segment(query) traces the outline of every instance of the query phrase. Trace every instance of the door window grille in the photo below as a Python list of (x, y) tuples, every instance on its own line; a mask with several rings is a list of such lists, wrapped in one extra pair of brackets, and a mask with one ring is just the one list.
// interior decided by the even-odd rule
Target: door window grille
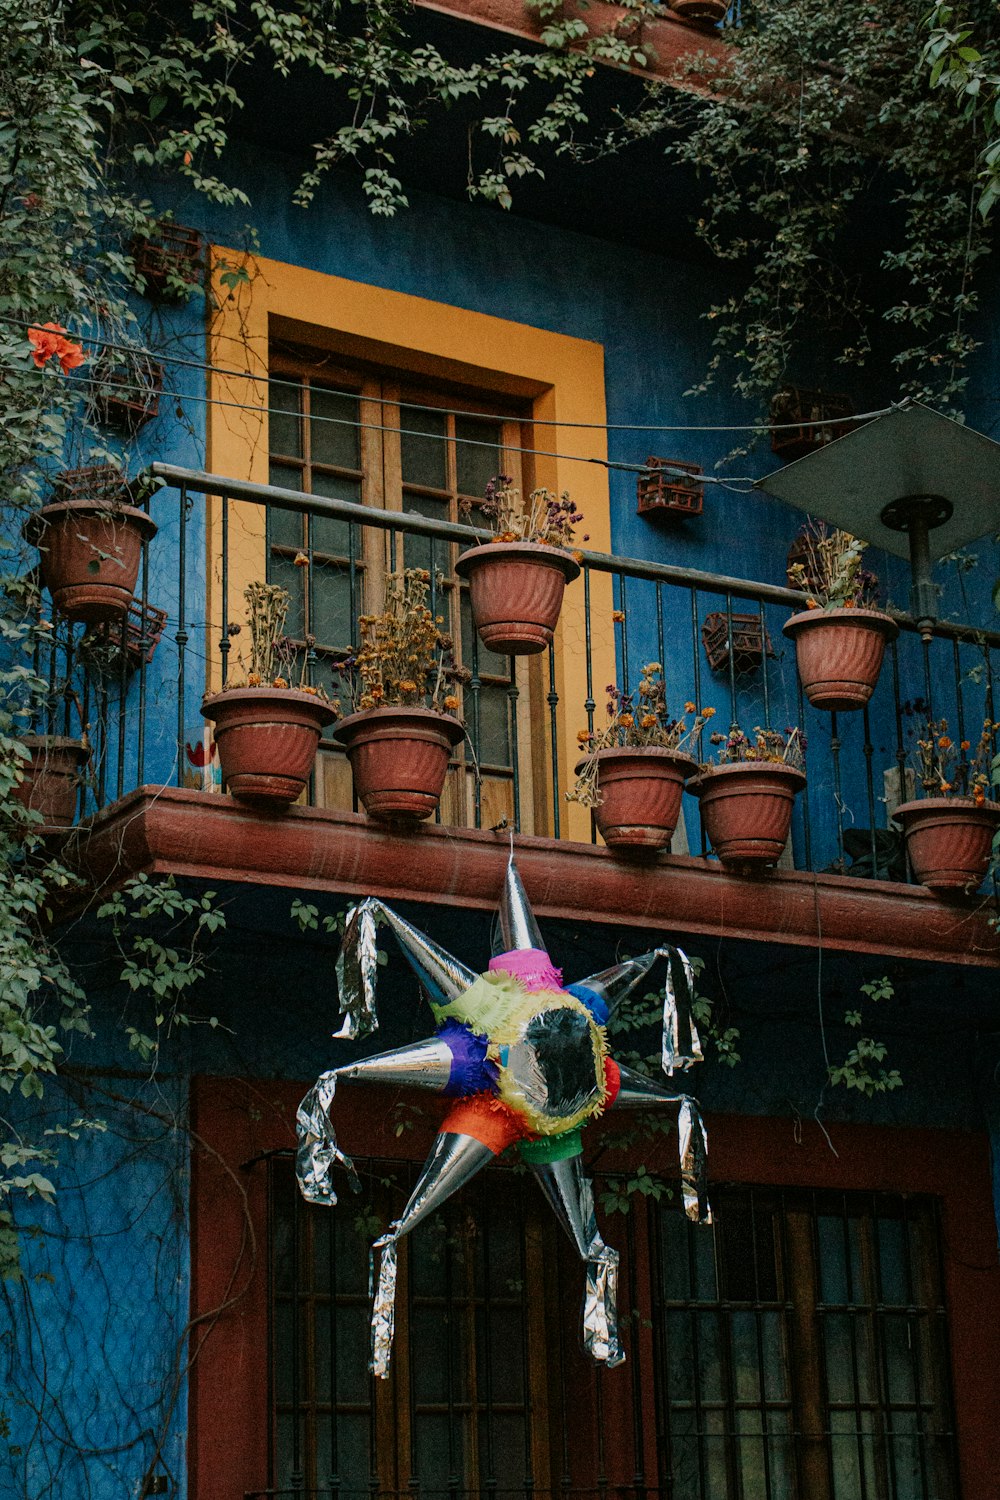
[(417, 1170), (409, 1164), (378, 1162), (375, 1193), (359, 1214), (348, 1202), (333, 1211), (306, 1205), (300, 1198), (289, 1161), (278, 1158), (270, 1161), (270, 1489), (292, 1495), (314, 1492), (346, 1497), (400, 1493), (423, 1497), (523, 1494), (551, 1489), (547, 1430), (553, 1416), (539, 1300), (524, 1289), (543, 1284), (545, 1259), (553, 1257), (555, 1225), (545, 1223), (546, 1207), (532, 1184), (503, 1171), (478, 1180), (399, 1246), (396, 1334), (390, 1380), (376, 1380), (367, 1373), (370, 1304), (368, 1253), (370, 1240), (404, 1202)]
[(957, 1496), (947, 1337), (935, 1204), (930, 1200), (889, 1195), (813, 1194), (752, 1189), (716, 1190), (714, 1231), (692, 1229), (680, 1213), (659, 1209), (653, 1224), (656, 1262), (656, 1365), (662, 1489), (675, 1500), (954, 1500)]

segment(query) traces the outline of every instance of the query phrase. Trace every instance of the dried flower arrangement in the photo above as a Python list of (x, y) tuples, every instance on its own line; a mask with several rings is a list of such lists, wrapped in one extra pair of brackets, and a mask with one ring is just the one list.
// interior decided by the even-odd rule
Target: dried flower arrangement
[(387, 707), (428, 707), (435, 711), (456, 714), (461, 700), (455, 688), (471, 679), (468, 670), (455, 664), (453, 638), (442, 630), (443, 617), (434, 615), (429, 606), (430, 574), (424, 569), (409, 569), (387, 575), (384, 611), (360, 617), (361, 646), (341, 660), (337, 669), (354, 712)]
[[(243, 675), (228, 676), (226, 688), (261, 687), (293, 688), (327, 700), (327, 695), (323, 686), (313, 686), (307, 683), (308, 653), (300, 644), (285, 635), (285, 625), (291, 596), (284, 587), (255, 580), (248, 584), (244, 592), (250, 644), (249, 662), (238, 652), (237, 659)], [(232, 639), (241, 634), (241, 626), (235, 622), (228, 627), (228, 634)], [(305, 643), (307, 648), (315, 642), (307, 637)]]
[(545, 487), (531, 491), (526, 501), (509, 476), (499, 475), (487, 482), (484, 500), (478, 504), (466, 499), (459, 502), (462, 515), (481, 517), (487, 521), (494, 534), (491, 540), (495, 542), (524, 542), (570, 549), (574, 541), (573, 528), (583, 522), (583, 515), (576, 509), (567, 491), (559, 497)]
[(975, 748), (967, 738), (956, 743), (948, 733), (948, 721), (943, 719), (928, 722), (924, 738), (918, 738), (916, 745), (916, 767), (919, 782), (926, 796), (942, 796), (971, 797), (978, 806), (984, 804), (990, 786), (991, 772), (999, 757), (995, 757), (993, 746), (1000, 723), (985, 719)]
[[(724, 765), (740, 763), (762, 763), (788, 766), (797, 770), (804, 770), (805, 764), (806, 736), (796, 727), (787, 727), (784, 733), (769, 728), (755, 727), (752, 738), (734, 725), (727, 733), (717, 732), (710, 736), (711, 743), (718, 747), (717, 764)], [(703, 767), (703, 771), (710, 772), (715, 764), (710, 762)]]
[(625, 693), (615, 684), (607, 685), (607, 724), (594, 732), (581, 730), (576, 737), (584, 752), (574, 786), (566, 793), (567, 799), (590, 808), (599, 806), (602, 798), (598, 783), (600, 752), (609, 749), (634, 749), (657, 748), (686, 754), (716, 710), (710, 707), (699, 710), (693, 702), (686, 702), (684, 713), (696, 715), (690, 725), (686, 717), (671, 717), (667, 704), (666, 689), (661, 662), (650, 662), (643, 667), (636, 693)]
[(862, 556), (868, 545), (841, 528), (829, 528), (825, 522), (810, 520), (801, 529), (793, 546), (796, 559), (788, 567), (789, 583), (807, 594), (807, 608), (827, 611), (844, 608), (877, 609), (879, 581), (877, 574), (862, 567)]

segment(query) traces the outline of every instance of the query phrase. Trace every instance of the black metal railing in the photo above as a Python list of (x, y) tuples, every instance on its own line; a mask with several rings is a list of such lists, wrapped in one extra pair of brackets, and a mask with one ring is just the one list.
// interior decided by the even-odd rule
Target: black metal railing
[[(806, 734), (808, 783), (796, 809), (791, 847), (795, 866), (869, 876), (906, 878), (887, 811), (914, 791), (913, 755), (916, 739), (931, 720), (947, 719), (956, 744), (977, 740), (984, 722), (996, 723), (995, 674), (1000, 632), (942, 620), (924, 642), (909, 615), (892, 610), (900, 629), (869, 707), (849, 715), (816, 711), (805, 700), (795, 672), (794, 650), (780, 634), (785, 618), (803, 607), (805, 595), (785, 586), (637, 559), (584, 551), (581, 580), (570, 586), (566, 601), (582, 624), (572, 643), (553, 646), (528, 690), (515, 670), (503, 678), (469, 631), (463, 711), (472, 745), (505, 794), (513, 827), (563, 837), (569, 832), (564, 799), (578, 752), (577, 731), (593, 732), (603, 713), (597, 661), (610, 662), (613, 635), (615, 681), (626, 692), (635, 689), (644, 662), (662, 662), (670, 702), (714, 708), (713, 728), (799, 725)], [(206, 776), (199, 704), (207, 686), (228, 680), (240, 601), (234, 598), (234, 506), (239, 506), (239, 545), (246, 551), (246, 505), (263, 510), (251, 543), (262, 574), (268, 552), (267, 514), (285, 511), (307, 515), (308, 613), (316, 619), (315, 523), (337, 521), (347, 537), (342, 556), (321, 563), (341, 586), (346, 639), (329, 643), (335, 652), (357, 645), (357, 620), (365, 604), (373, 537), (381, 536), (383, 567), (403, 566), (416, 538), (431, 575), (431, 607), (439, 611), (450, 598), (459, 638), (459, 587), (452, 568), (459, 550), (489, 535), (476, 527), (158, 464), (150, 472), (163, 485), (150, 502), (160, 532), (144, 549), (132, 633), (120, 648), (58, 620), (35, 663), (49, 682), (49, 701), (34, 728), (57, 734), (87, 726), (93, 755), (79, 810), (84, 817), (142, 784), (201, 785)], [(579, 697), (566, 701), (559, 650), (583, 655)], [(706, 854), (695, 798), (684, 796), (688, 852)], [(314, 680), (329, 664), (311, 631), (302, 642), (306, 680)], [(482, 781), (471, 774), (466, 823), (479, 828), (486, 818)], [(507, 749), (507, 763), (486, 753), (487, 711)], [(531, 743), (534, 781), (528, 798), (524, 745)], [(692, 752), (710, 760), (707, 730)], [(206, 498), (216, 507), (208, 526)], [(142, 636), (150, 621), (160, 632)]]

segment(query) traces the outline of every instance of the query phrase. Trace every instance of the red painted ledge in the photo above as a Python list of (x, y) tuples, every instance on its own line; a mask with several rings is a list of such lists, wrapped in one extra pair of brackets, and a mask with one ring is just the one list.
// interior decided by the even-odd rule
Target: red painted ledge
[[(359, 814), (296, 806), (281, 812), (258, 811), (224, 795), (146, 786), (115, 803), (73, 834), (64, 857), (99, 888), (142, 872), (415, 901), (489, 911), (495, 910), (507, 848), (505, 835), (426, 824), (409, 835), (378, 827)], [(920, 887), (780, 870), (755, 879), (726, 874), (714, 860), (665, 855), (650, 863), (625, 862), (603, 847), (532, 837), (517, 838), (518, 863), (532, 904), (540, 916), (570, 921), (592, 918), (624, 926), (810, 946), (991, 967), (1000, 967), (1000, 940), (988, 920), (994, 904), (975, 898), (945, 903)]]
[[(700, 52), (717, 58), (723, 55), (725, 44), (713, 28), (696, 24), (672, 14), (664, 7), (662, 16), (637, 18), (636, 11), (602, 0), (564, 0), (563, 18), (584, 20), (591, 36), (619, 33), (634, 39), (639, 26), (643, 46), (648, 58), (648, 65), (641, 73), (682, 84), (692, 61)], [(417, 7), (468, 21), (486, 28), (537, 43), (546, 24), (521, 0), (416, 0)]]

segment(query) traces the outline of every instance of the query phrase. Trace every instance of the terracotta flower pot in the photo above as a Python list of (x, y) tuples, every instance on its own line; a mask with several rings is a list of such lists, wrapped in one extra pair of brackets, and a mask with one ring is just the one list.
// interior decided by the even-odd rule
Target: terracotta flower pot
[[(678, 821), (684, 781), (697, 771), (697, 763), (689, 756), (667, 748), (650, 746), (630, 748), (607, 748), (598, 752), (598, 786), (601, 802), (594, 810), (597, 826), (605, 842), (612, 848), (659, 850), (668, 846)], [(587, 762), (581, 760), (575, 769), (578, 776)]]
[(25, 778), (13, 794), (23, 806), (41, 814), (44, 829), (66, 829), (73, 825), (76, 810), (81, 768), (88, 761), (89, 749), (82, 740), (56, 735), (26, 735), (22, 741), (30, 752), (30, 761), (25, 767)]
[(560, 548), (525, 542), (497, 542), (474, 547), (461, 555), (456, 564), (456, 572), (469, 580), (473, 618), (482, 643), (494, 652), (509, 655), (537, 654), (552, 644), (566, 584), (579, 577), (580, 567), (572, 556)]
[(689, 20), (716, 25), (725, 19), (729, 6), (726, 0), (668, 0), (668, 9), (677, 15)]
[(297, 689), (268, 687), (241, 687), (222, 691), (203, 699), (202, 714), (214, 723), (223, 783), (233, 795), (248, 800), (287, 804), (295, 801), (305, 789), (312, 769), (322, 730), (335, 720), (335, 711), (325, 700)]
[(889, 616), (878, 610), (842, 608), (828, 611), (808, 610), (793, 615), (784, 625), (783, 633), (795, 642), (797, 670), (806, 696), (813, 706), (830, 711), (849, 711), (861, 709), (869, 702), (879, 677), (886, 645), (898, 636), (898, 627)]
[(417, 707), (387, 707), (358, 712), (338, 722), (333, 736), (345, 746), (352, 769), (355, 790), (369, 816), (378, 820), (415, 822), (433, 815), (440, 799), (452, 750), (463, 738), (463, 725), (452, 716)]
[(108, 505), (85, 499), (55, 500), (30, 517), (23, 530), (27, 540), (39, 548), (41, 578), (52, 597), (54, 609), (66, 617), (92, 624), (119, 619), (128, 611), (134, 592), (142, 554), (142, 542), (152, 539), (158, 529), (145, 511), (125, 503)]
[(908, 855), (917, 880), (932, 890), (942, 892), (969, 892), (978, 888), (988, 868), (993, 837), (1000, 826), (1000, 804), (988, 800), (978, 805), (972, 798), (942, 796), (925, 798), (900, 805), (892, 814), (902, 825)]
[(688, 787), (699, 799), (703, 825), (712, 847), (725, 865), (759, 867), (775, 863), (780, 857), (787, 843), (795, 796), (806, 784), (805, 774), (796, 768), (775, 763), (740, 762), (716, 766), (697, 777)]

